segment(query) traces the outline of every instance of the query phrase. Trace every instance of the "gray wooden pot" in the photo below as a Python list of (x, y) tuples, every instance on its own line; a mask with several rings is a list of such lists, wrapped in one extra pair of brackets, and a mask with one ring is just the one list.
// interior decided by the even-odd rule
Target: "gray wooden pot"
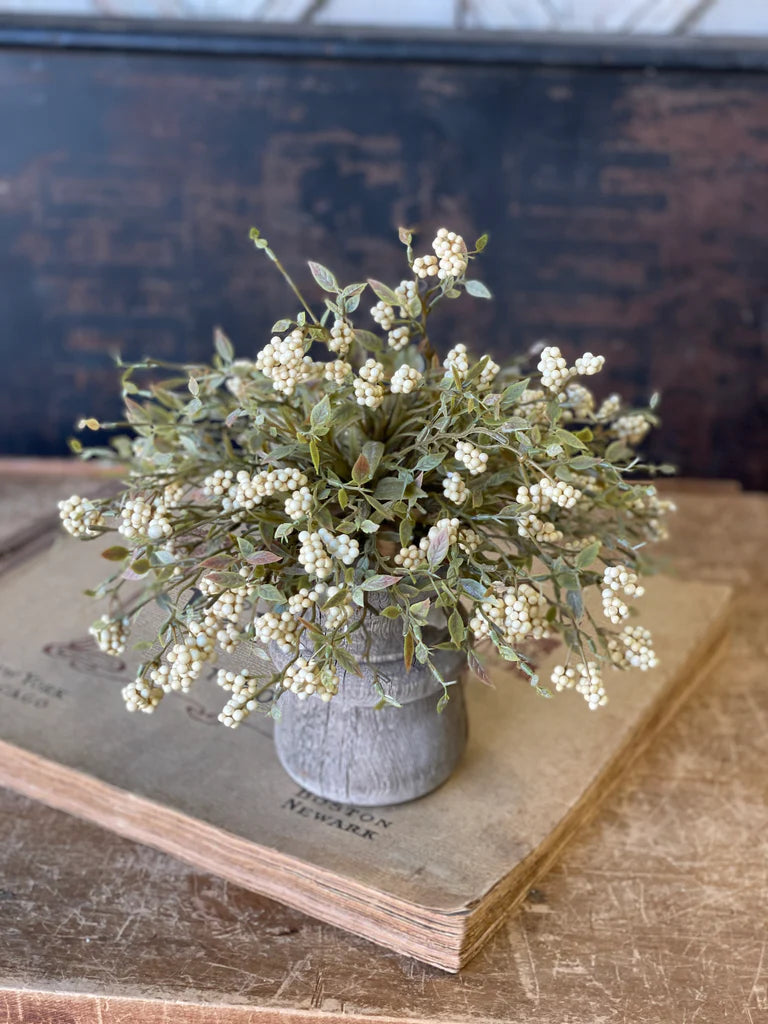
[[(277, 755), (288, 774), (305, 789), (334, 801), (365, 806), (381, 806), (409, 801), (432, 791), (449, 777), (463, 754), (467, 736), (467, 717), (461, 681), (449, 688), (450, 700), (441, 713), (436, 710), (443, 689), (428, 670), (415, 661), (409, 674), (404, 670), (402, 622), (369, 616), (368, 631), (358, 630), (348, 639), (348, 648), (360, 662), (364, 675), (358, 678), (340, 670), (339, 692), (327, 703), (313, 697), (302, 700), (288, 691), (279, 698), (281, 716), (274, 726)], [(435, 663), (446, 681), (458, 680), (466, 662), (462, 652), (436, 651)], [(403, 706), (376, 708), (379, 699), (373, 684), (378, 680), (384, 690)], [(274, 648), (271, 653), (276, 664), (285, 665), (288, 657)]]

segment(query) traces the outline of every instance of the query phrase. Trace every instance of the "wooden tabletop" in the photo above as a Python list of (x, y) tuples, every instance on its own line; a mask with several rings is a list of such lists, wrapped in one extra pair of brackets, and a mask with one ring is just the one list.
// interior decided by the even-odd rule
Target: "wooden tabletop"
[[(461, 975), (449, 975), (384, 950), (73, 818), (0, 789), (0, 1022), (11, 1024), (242, 1024), (259, 1021), (307, 1022), (486, 1021), (535, 1024), (768, 1022), (768, 683), (765, 666), (768, 655), (768, 498), (723, 485), (679, 487), (675, 537), (666, 547), (682, 577), (731, 582), (737, 591), (731, 653), (628, 774), (519, 912)], [(0, 465), (0, 519), (27, 526), (31, 507), (42, 516), (53, 497), (76, 490), (70, 471), (25, 475), (29, 504), (19, 500), (19, 473)], [(11, 531), (0, 525), (0, 547)]]

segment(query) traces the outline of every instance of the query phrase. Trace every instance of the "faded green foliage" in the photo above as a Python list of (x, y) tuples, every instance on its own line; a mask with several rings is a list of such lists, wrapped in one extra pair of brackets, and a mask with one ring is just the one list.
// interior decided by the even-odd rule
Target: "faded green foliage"
[[(324, 678), (358, 670), (346, 639), (376, 613), (401, 622), (405, 663), (431, 664), (434, 649), (464, 649), (474, 674), (487, 681), (471, 623), (483, 618), (483, 602), (527, 584), (546, 598), (546, 632), (561, 636), (580, 659), (604, 659), (610, 630), (584, 611), (583, 590), (600, 585), (606, 564), (646, 571), (645, 544), (659, 535), (663, 506), (646, 480), (657, 471), (641, 461), (627, 432), (637, 437), (655, 419), (650, 411), (625, 409), (617, 399), (603, 414), (587, 391), (542, 389), (535, 354), (517, 358), (499, 370), (483, 353), (443, 359), (428, 327), (436, 305), (461, 298), (461, 318), (471, 323), (465, 297), (491, 298), (486, 286), (468, 274), (488, 238), (482, 235), (473, 251), (460, 250), (465, 270), (445, 278), (409, 276), (411, 291), (374, 280), (342, 286), (331, 271), (314, 261), (308, 265), (318, 287), (317, 304), (308, 302), (255, 228), (251, 237), (285, 277), (299, 305), (274, 324), (276, 335), (297, 332), (305, 358), (291, 393), (281, 393), (250, 358), (237, 358), (231, 342), (217, 330), (211, 364), (177, 365), (151, 360), (121, 366), (125, 421), (102, 425), (115, 433), (108, 448), (87, 449), (81, 454), (117, 462), (124, 468), (126, 488), (112, 500), (94, 503), (103, 517), (92, 536), (119, 530), (124, 535), (103, 554), (118, 570), (93, 593), (109, 599), (111, 615), (133, 617), (145, 602), (156, 600), (166, 615), (158, 657), (139, 676), (145, 680), (175, 645), (190, 639), (190, 624), (214, 621), (213, 634), (229, 626), (229, 646), (259, 638), (263, 612), (286, 613), (291, 595), (318, 587), (301, 558), (300, 533), (324, 531), (357, 543), (360, 553), (348, 564), (334, 555), (323, 593), (292, 617), (293, 663), (299, 655), (299, 640)], [(297, 518), (286, 511), (287, 491), (278, 490), (249, 505), (231, 497), (239, 472), (248, 478), (285, 467), (306, 477), (307, 507)], [(574, 487), (581, 495), (572, 507), (534, 508), (518, 491), (544, 480)], [(357, 403), (355, 371), (370, 358), (383, 365), (383, 397), (375, 408)], [(539, 683), (518, 645), (491, 623), (487, 631), (489, 641), (537, 687)], [(419, 385), (409, 394), (392, 394), (387, 383), (404, 364), (420, 372)], [(488, 456), (484, 471), (472, 475), (455, 456), (459, 441)], [(126, 505), (130, 501), (142, 502), (149, 518), (126, 536)], [(336, 383), (323, 377), (327, 360), (347, 360), (353, 371)], [(392, 308), (392, 322), (382, 329), (366, 310), (378, 300)], [(241, 595), (237, 617), (221, 616), (221, 596)], [(553, 543), (534, 533), (532, 514), (561, 535)], [(421, 550), (416, 564), (406, 568), (395, 556), (410, 546)], [(397, 350), (388, 343), (388, 332), (403, 327), (410, 342)], [(443, 480), (454, 473), (464, 500), (450, 500)], [(349, 352), (340, 351), (331, 329), (347, 325)], [(218, 495), (206, 481), (218, 471), (232, 472)], [(414, 260), (411, 231), (400, 229), (410, 266)], [(257, 696), (286, 677), (280, 672), (253, 693)], [(161, 686), (147, 683), (144, 690), (159, 701)]]

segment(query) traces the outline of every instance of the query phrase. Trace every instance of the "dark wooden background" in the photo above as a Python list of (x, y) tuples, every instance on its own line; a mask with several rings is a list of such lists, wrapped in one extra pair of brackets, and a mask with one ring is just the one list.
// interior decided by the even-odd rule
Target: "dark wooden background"
[(748, 487), (768, 486), (768, 55), (736, 49), (579, 45), (447, 37), (407, 41), (365, 37), (251, 36), (201, 27), (183, 34), (162, 28), (94, 25), (68, 31), (8, 19), (0, 28), (0, 353), (2, 357), (1, 452), (60, 454), (78, 416), (116, 413), (116, 374), (108, 353), (201, 359), (210, 351), (212, 327), (222, 324), (244, 356), (264, 345), (272, 322), (295, 308), (281, 281), (248, 242), (248, 227), (258, 225), (300, 280), (308, 277), (301, 260), (315, 257), (351, 281), (366, 273), (398, 281), (402, 251), (392, 232), (401, 222), (423, 227), (424, 249), (443, 222), (472, 238), (489, 229), (492, 241), (479, 271), (497, 296), (494, 304), (462, 300), (443, 323), (445, 346), (460, 339), (498, 356), (546, 337), (576, 356), (584, 349), (605, 353), (609, 369), (599, 380), (601, 393), (618, 387), (637, 401), (660, 389), (664, 424), (652, 450), (691, 475), (739, 477)]

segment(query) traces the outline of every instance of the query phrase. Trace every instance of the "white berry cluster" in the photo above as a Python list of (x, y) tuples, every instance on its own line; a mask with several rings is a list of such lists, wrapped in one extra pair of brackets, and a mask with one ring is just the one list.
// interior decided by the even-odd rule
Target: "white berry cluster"
[(353, 384), (357, 404), (371, 408), (377, 408), (381, 403), (384, 396), (383, 380), (384, 368), (382, 364), (370, 358), (360, 367), (359, 376), (355, 378)]
[(203, 492), (206, 496), (211, 497), (223, 498), (228, 496), (230, 491), (234, 485), (234, 471), (230, 469), (225, 470), (221, 469), (217, 469), (211, 474), (205, 477), (203, 484)]
[(539, 389), (526, 389), (522, 394), (515, 410), (517, 414), (527, 419), (533, 424), (542, 424), (548, 422), (547, 403), (545, 392)]
[(410, 338), (410, 329), (406, 326), (400, 326), (388, 332), (388, 337), (387, 341), (390, 348), (395, 351), (399, 351), (408, 345)]
[(465, 482), (459, 472), (448, 472), (444, 478), (442, 483), (444, 494), (446, 499), (457, 505), (461, 505), (467, 499), (469, 492)]
[(594, 375), (601, 370), (605, 362), (604, 357), (587, 352), (577, 358), (573, 367), (569, 368), (559, 348), (555, 346), (547, 346), (540, 352), (540, 360), (537, 367), (541, 375), (542, 387), (560, 394), (571, 377), (575, 375)]
[(491, 636), (489, 621), (497, 627), (507, 644), (512, 645), (528, 639), (541, 639), (549, 637), (549, 627), (545, 618), (548, 606), (545, 598), (530, 585), (523, 583), (516, 588), (512, 587), (503, 589), (482, 602), (469, 623), (469, 627), (477, 640)]
[(574, 372), (579, 375), (593, 375), (601, 371), (605, 363), (605, 357), (601, 355), (594, 355), (590, 352), (586, 352), (575, 360), (574, 367)]
[(629, 608), (620, 595), (636, 598), (641, 597), (644, 593), (644, 588), (638, 585), (638, 575), (626, 566), (609, 566), (604, 570), (602, 595), (603, 611), (605, 615), (612, 623), (618, 624), (629, 616)]
[(553, 523), (538, 516), (533, 511), (522, 515), (518, 522), (518, 536), (532, 540), (539, 544), (558, 544), (563, 538), (563, 533), (557, 529)]
[(206, 625), (193, 620), (187, 626), (189, 634), (187, 640), (174, 644), (166, 656), (168, 664), (160, 666), (157, 670), (151, 673), (152, 680), (162, 686), (163, 690), (187, 692), (192, 684), (199, 676), (205, 663), (213, 656), (216, 636), (216, 625)]
[(167, 509), (160, 498), (146, 500), (139, 497), (126, 499), (120, 512), (121, 520), (117, 530), (126, 538), (147, 537), (151, 540), (159, 540), (170, 537), (173, 532), (173, 527), (167, 515)]
[(328, 668), (324, 670), (311, 659), (300, 656), (286, 668), (281, 686), (295, 694), (300, 699), (305, 699), (314, 694), (326, 703), (338, 692), (339, 678), (337, 674)]
[(516, 493), (516, 503), (523, 505), (531, 504), (533, 513), (548, 511), (551, 505), (550, 499), (543, 489), (540, 482), (529, 486), (523, 485), (519, 486)]
[(478, 550), (482, 542), (481, 536), (476, 532), (469, 528), (463, 528), (459, 530), (458, 540), (459, 548), (466, 554), (470, 555)]
[(436, 277), (439, 271), (439, 262), (437, 257), (431, 253), (414, 259), (412, 268), (415, 275), (421, 279), (425, 279), (428, 277)]
[(72, 496), (58, 503), (59, 516), (65, 530), (73, 537), (94, 537), (105, 524), (104, 518), (99, 508), (90, 501), (77, 495)]
[(305, 517), (311, 510), (313, 505), (313, 498), (311, 490), (306, 486), (302, 486), (295, 490), (286, 500), (284, 506), (285, 513), (294, 521), (298, 521)]
[(152, 713), (160, 702), (164, 694), (164, 690), (143, 673), (140, 673), (135, 680), (128, 684), (122, 689), (121, 693), (126, 709), (130, 712), (139, 711), (145, 713)]
[(618, 668), (637, 668), (642, 671), (647, 671), (658, 666), (658, 660), (653, 647), (653, 640), (650, 631), (641, 626), (627, 626), (616, 636), (610, 638), (607, 644), (612, 661)]
[[(237, 624), (241, 618), (247, 600), (253, 595), (256, 587), (252, 584), (232, 590), (221, 590), (219, 586), (205, 574), (199, 580), (197, 585), (203, 596), (216, 598), (205, 610), (205, 615), (203, 621), (204, 626), (219, 629), (224, 623)], [(246, 580), (250, 574), (250, 569), (243, 567), (238, 574)], [(228, 646), (226, 637), (222, 637), (226, 646)]]
[(255, 363), (256, 368), (272, 381), (273, 390), (288, 396), (293, 394), (298, 383), (307, 380), (312, 374), (312, 360), (304, 354), (305, 346), (304, 333), (300, 328), (296, 328), (285, 338), (275, 337), (258, 353)]
[(604, 689), (600, 667), (596, 662), (592, 661), (579, 665), (578, 670), (560, 665), (556, 665), (551, 675), (551, 681), (555, 688), (559, 692), (565, 689), (573, 689), (583, 696), (591, 711), (606, 704), (608, 699)]
[(323, 364), (323, 371), (325, 379), (336, 384), (342, 384), (353, 372), (352, 367), (349, 363), (342, 359), (337, 359)]
[(253, 620), (254, 635), (261, 643), (266, 644), (273, 643), (283, 650), (288, 651), (293, 650), (297, 647), (300, 624), (296, 621), (295, 614), (289, 610), (279, 613), (267, 612)]
[(469, 356), (466, 344), (460, 343), (449, 350), (443, 363), (443, 365), (448, 374), (457, 374), (459, 379), (463, 380), (469, 372)]
[(489, 455), (478, 448), (474, 446), (469, 442), (463, 441), (459, 441), (456, 446), (455, 453), (456, 460), (464, 464), (469, 471), (471, 475), (478, 475), (486, 472)]
[(167, 509), (179, 508), (186, 489), (184, 484), (178, 481), (174, 481), (164, 486), (161, 501), (162, 505)]
[(402, 548), (394, 557), (395, 564), (409, 571), (425, 564), (425, 556), (423, 551), (416, 545), (412, 544)]
[(218, 721), (230, 728), (237, 728), (259, 704), (256, 697), (259, 687), (259, 680), (246, 670), (235, 671), (219, 670), (216, 678), (217, 684), (230, 693), (230, 697), (218, 717)]
[(604, 422), (612, 420), (617, 416), (621, 408), (621, 397), (617, 394), (612, 394), (603, 401), (597, 411), (596, 418), (599, 422)]
[(461, 540), (466, 540), (467, 545), (473, 544), (476, 537), (478, 545), (480, 540), (472, 530), (465, 531), (460, 529), (460, 519), (447, 517), (437, 520), (429, 530), (426, 536), (421, 538), (419, 545), (412, 544), (406, 547), (402, 547), (394, 559), (396, 564), (407, 570), (412, 570), (426, 564), (428, 548), (441, 532), (446, 531), (449, 546), (453, 546)]
[(659, 498), (655, 487), (649, 486), (645, 495), (635, 499), (629, 507), (632, 513), (644, 518), (646, 528), (654, 540), (663, 540), (668, 538), (669, 534), (667, 525), (663, 520), (667, 515), (676, 511), (677, 507), (673, 501)]
[(359, 557), (359, 545), (357, 540), (345, 534), (335, 535), (325, 528), (321, 528), (317, 533), (327, 550), (332, 556), (346, 565), (352, 565)]
[(418, 289), (416, 283), (411, 280), (402, 280), (398, 286), (394, 291), (400, 305), (400, 314), (402, 318), (410, 316), (410, 306), (413, 301), (418, 295)]
[(318, 532), (301, 531), (298, 536), (299, 541), (301, 546), (297, 558), (307, 574), (321, 580), (326, 579), (332, 573), (332, 560), (326, 549)]
[(559, 506), (566, 509), (572, 508), (582, 496), (582, 492), (571, 485), (567, 484), (562, 481), (553, 481), (545, 477), (540, 480), (539, 484), (541, 493), (546, 500)]
[(331, 351), (337, 354), (343, 359), (348, 353), (354, 338), (354, 331), (350, 324), (340, 319), (336, 319), (333, 326), (330, 331), (330, 338), (328, 342), (328, 346)]
[(383, 331), (389, 331), (393, 326), (395, 318), (395, 313), (393, 307), (382, 300), (376, 303), (370, 310), (371, 315), (375, 322), (378, 323)]
[(572, 375), (572, 371), (567, 367), (567, 363), (559, 348), (555, 346), (547, 346), (540, 352), (540, 358), (537, 368), (541, 374), (542, 387), (559, 393)]
[(129, 618), (109, 619), (103, 617), (91, 625), (89, 632), (94, 638), (97, 645), (102, 652), (111, 656), (118, 656), (124, 652), (128, 636)]
[(438, 278), (442, 280), (449, 278), (460, 278), (464, 273), (467, 266), (467, 248), (463, 238), (456, 233), (445, 228), (440, 228), (432, 244), (432, 248), (439, 260)]
[[(338, 630), (347, 625), (354, 615), (355, 607), (347, 594), (343, 602), (332, 606), (323, 610), (324, 626), (330, 631)], [(333, 586), (326, 588), (322, 584), (318, 586), (319, 598), (323, 605), (331, 601), (338, 595), (343, 592), (344, 588)]]
[(233, 510), (249, 510), (260, 504), (265, 497), (271, 497), (277, 493), (294, 492), (306, 487), (309, 481), (306, 475), (296, 468), (283, 468), (275, 470), (263, 470), (251, 475), (245, 470), (238, 471), (234, 484), (227, 493), (229, 500), (229, 507)]
[(489, 357), (477, 379), (477, 386), (479, 390), (485, 390), (491, 387), (497, 375), (500, 371), (500, 366)]
[(447, 532), (449, 545), (451, 546), (457, 543), (459, 534), (460, 520), (455, 517), (451, 518), (442, 518), (436, 521), (427, 534), (420, 542), (421, 549), (426, 552), (431, 544), (437, 537), (443, 531)]
[(391, 379), (390, 386), (392, 392), (397, 393), (408, 394), (415, 390), (421, 383), (423, 379), (422, 373), (415, 368), (407, 365), (402, 365), (394, 374)]
[(615, 433), (619, 439), (630, 445), (636, 445), (641, 443), (651, 428), (649, 423), (642, 414), (630, 414), (616, 419), (611, 428)]
[(559, 401), (565, 405), (563, 412), (563, 418), (566, 422), (572, 419), (583, 420), (591, 417), (594, 410), (594, 397), (591, 391), (583, 385), (574, 382), (567, 385), (565, 391), (558, 396)]

